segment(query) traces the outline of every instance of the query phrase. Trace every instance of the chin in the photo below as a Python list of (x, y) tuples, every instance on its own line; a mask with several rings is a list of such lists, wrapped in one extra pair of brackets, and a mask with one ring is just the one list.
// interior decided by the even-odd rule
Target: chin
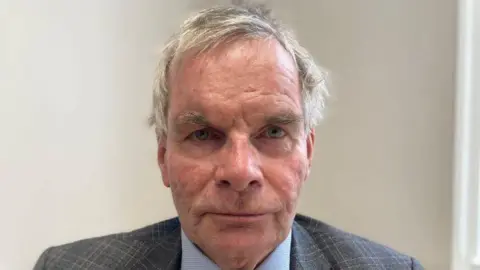
[[(204, 223), (200, 224), (196, 234), (199, 238), (199, 245), (208, 255), (212, 259), (216, 262), (222, 264), (223, 268), (234, 269), (246, 269), (251, 268), (268, 255), (282, 239), (280, 239), (283, 234), (279, 232), (279, 228), (268, 222), (244, 224), (235, 223), (235, 225), (228, 223), (219, 224), (219, 222), (211, 222), (204, 219)], [(250, 264), (251, 267), (245, 267)]]

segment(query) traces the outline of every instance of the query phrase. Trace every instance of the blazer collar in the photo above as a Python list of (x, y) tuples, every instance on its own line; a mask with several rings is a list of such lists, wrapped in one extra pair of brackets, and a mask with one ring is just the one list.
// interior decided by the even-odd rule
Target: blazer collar
[(332, 265), (328, 261), (324, 254), (320, 249), (308, 232), (300, 225), (294, 221), (292, 227), (292, 243), (290, 265), (290, 270), (327, 270), (332, 269)]

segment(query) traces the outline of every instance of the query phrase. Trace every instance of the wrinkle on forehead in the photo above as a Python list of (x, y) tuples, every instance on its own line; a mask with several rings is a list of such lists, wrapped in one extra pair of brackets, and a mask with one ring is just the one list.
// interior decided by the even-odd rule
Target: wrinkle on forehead
[[(181, 76), (188, 76), (194, 73), (201, 75), (207, 75), (215, 70), (219, 69), (223, 72), (235, 70), (235, 66), (239, 64), (250, 67), (262, 67), (268, 69), (274, 68), (281, 70), (284, 76), (293, 83), (299, 85), (298, 76), (298, 71), (293, 56), (288, 53), (278, 41), (272, 38), (251, 38), (249, 39), (241, 39), (216, 46), (216, 47), (201, 53), (196, 53), (195, 51), (187, 52), (172, 64), (169, 81), (174, 82), (175, 79), (182, 81), (186, 78), (177, 78)], [(249, 70), (243, 69), (241, 73), (248, 73)]]
[(211, 114), (225, 114), (214, 118), (222, 119), (227, 122), (232, 122), (237, 116), (245, 119), (251, 114), (273, 113), (272, 107), (280, 106), (295, 112), (302, 112), (301, 106), (300, 87), (295, 64), (293, 59), (276, 40), (245, 40), (219, 47), (189, 59), (184, 59), (174, 78), (172, 87), (170, 112), (174, 118), (179, 114), (186, 111), (194, 110)]

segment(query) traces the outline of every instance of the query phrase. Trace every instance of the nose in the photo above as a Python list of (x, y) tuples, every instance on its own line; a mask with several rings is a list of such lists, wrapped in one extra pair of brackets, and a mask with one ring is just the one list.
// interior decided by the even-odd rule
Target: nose
[(263, 183), (261, 170), (259, 165), (258, 156), (255, 150), (247, 138), (238, 138), (229, 140), (221, 151), (221, 155), (219, 157), (219, 161), (220, 165), (218, 171), (219, 172), (216, 178), (216, 184), (219, 188), (230, 189), (239, 192), (245, 191), (249, 189), (255, 189), (261, 187)]

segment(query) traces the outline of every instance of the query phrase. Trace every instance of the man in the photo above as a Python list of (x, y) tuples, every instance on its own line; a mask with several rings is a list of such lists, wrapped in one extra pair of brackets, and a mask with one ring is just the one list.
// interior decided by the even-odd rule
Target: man
[(46, 250), (37, 262), (35, 269), (291, 269), (423, 269), (415, 259), (305, 216), (297, 215), (295, 209), (302, 185), (308, 176), (312, 161), (315, 138), (315, 126), (322, 116), (327, 92), (324, 73), (317, 67), (311, 57), (283, 27), (263, 7), (227, 6), (207, 9), (188, 19), (165, 47), (164, 57), (159, 67), (157, 87), (154, 91), (151, 124), (155, 127), (158, 143), (158, 161), (164, 185), (171, 189), (178, 217), (136, 231), (80, 241)]

